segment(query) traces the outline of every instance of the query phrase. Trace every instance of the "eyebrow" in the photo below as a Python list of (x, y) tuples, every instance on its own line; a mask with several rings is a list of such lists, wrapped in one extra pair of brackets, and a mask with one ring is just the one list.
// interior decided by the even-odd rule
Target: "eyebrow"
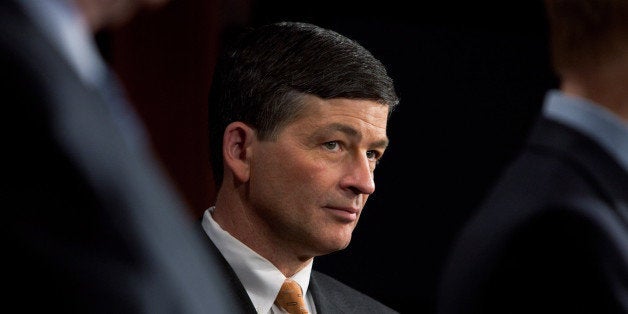
[[(326, 126), (325, 129), (329, 129), (338, 131), (348, 135), (349, 136), (355, 138), (359, 140), (362, 137), (358, 131), (354, 128), (345, 124), (337, 123), (333, 123)], [(379, 140), (371, 143), (371, 147), (384, 149), (389, 145), (389, 141), (386, 137), (386, 139)]]

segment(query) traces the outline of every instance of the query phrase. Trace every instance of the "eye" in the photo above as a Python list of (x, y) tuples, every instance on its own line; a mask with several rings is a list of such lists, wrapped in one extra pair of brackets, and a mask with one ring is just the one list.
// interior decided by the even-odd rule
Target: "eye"
[(331, 141), (323, 143), (323, 147), (328, 150), (333, 151), (338, 150), (340, 147), (338, 142), (336, 141)]
[(371, 160), (379, 161), (379, 159), (381, 155), (381, 153), (377, 151), (373, 150), (370, 150), (366, 152), (366, 154), (367, 158)]

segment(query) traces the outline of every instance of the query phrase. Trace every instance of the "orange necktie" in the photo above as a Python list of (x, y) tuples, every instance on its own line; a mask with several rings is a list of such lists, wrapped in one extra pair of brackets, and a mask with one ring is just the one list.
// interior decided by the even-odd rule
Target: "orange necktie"
[(287, 278), (284, 282), (279, 292), (275, 301), (277, 305), (291, 314), (307, 314), (308, 312), (304, 300), (302, 290), (299, 284), (295, 281), (289, 278)]

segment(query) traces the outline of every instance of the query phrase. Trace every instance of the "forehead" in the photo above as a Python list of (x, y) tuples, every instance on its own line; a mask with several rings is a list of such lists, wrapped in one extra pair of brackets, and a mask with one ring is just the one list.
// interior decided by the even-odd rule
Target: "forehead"
[(377, 102), (372, 100), (340, 98), (324, 99), (312, 95), (308, 95), (302, 99), (303, 108), (298, 118), (293, 122), (299, 124), (312, 124), (316, 125), (327, 124), (335, 122), (341, 123), (345, 123), (365, 128), (375, 128), (385, 131), (388, 118), (389, 106)]

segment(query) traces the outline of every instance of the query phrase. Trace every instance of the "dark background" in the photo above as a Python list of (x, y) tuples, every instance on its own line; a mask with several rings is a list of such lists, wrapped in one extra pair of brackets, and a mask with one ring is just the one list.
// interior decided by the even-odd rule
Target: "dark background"
[[(103, 52), (123, 79), (129, 95), (153, 136), (155, 148), (189, 204), (192, 216), (197, 217), (214, 202), (215, 192), (208, 160), (206, 97), (216, 56), (224, 39), (236, 28), (283, 20), (306, 21), (334, 30), (361, 43), (385, 64), (394, 80), (401, 102), (389, 123), (388, 134), (392, 142), (376, 172), (377, 190), (368, 202), (351, 244), (346, 250), (316, 258), (314, 267), (327, 273), (403, 313), (432, 313), (438, 275), (448, 248), (456, 233), (486, 193), (487, 189), (518, 148), (534, 116), (538, 113), (546, 90), (555, 86), (547, 55), (545, 18), (541, 1), (466, 2), (462, 1), (335, 1), (174, 0), (159, 11), (145, 13), (123, 29), (104, 33), (99, 37)], [(409, 288), (400, 292), (398, 286)]]

